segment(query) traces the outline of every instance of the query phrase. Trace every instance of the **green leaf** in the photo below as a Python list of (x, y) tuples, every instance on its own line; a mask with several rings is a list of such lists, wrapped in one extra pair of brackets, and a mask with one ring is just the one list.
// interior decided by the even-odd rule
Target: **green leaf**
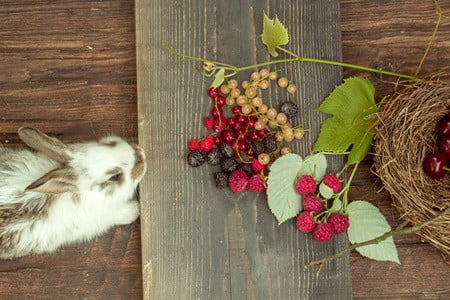
[(333, 203), (330, 209), (328, 210), (331, 212), (339, 212), (341, 210), (342, 206), (342, 201), (340, 199), (336, 198), (333, 202)]
[[(352, 201), (347, 208), (347, 212), (350, 222), (350, 226), (348, 230), (348, 236), (351, 244), (363, 242), (379, 237), (385, 233), (390, 231), (391, 229), (385, 218), (378, 209), (378, 208), (366, 201)], [(375, 260), (396, 262), (400, 264), (396, 247), (392, 237), (391, 237), (377, 244), (369, 245), (357, 248), (356, 249), (361, 255)]]
[(262, 42), (266, 45), (271, 56), (276, 57), (278, 56), (276, 49), (279, 46), (287, 44), (289, 41), (289, 37), (288, 32), (285, 26), (281, 23), (277, 17), (270, 19), (264, 12), (263, 21), (263, 32), (261, 36)]
[(359, 162), (364, 159), (370, 147), (375, 134), (374, 126), (376, 121), (374, 115), (378, 110), (374, 98), (374, 88), (372, 84), (369, 80), (357, 77), (345, 79), (343, 84), (339, 86), (329, 95), (317, 110), (334, 116), (324, 121), (318, 138), (314, 146), (313, 151), (318, 152), (322, 151), (329, 152), (336, 152), (341, 153), (347, 151), (351, 146), (351, 150), (347, 161), (347, 165)]
[(273, 164), (270, 169), (267, 185), (268, 184), (267, 194), (268, 196), (268, 205), (280, 224), (289, 219), (296, 216), (301, 211), (301, 200), (300, 196), (295, 189), (295, 180), (302, 166), (302, 159), (299, 155), (290, 153), (278, 158)]
[(212, 84), (211, 83), (211, 87), (216, 88), (218, 88), (224, 81), (225, 69), (221, 68), (216, 72), (215, 77), (215, 78)]
[(319, 191), (323, 198), (328, 199), (330, 199), (334, 194), (334, 193), (333, 189), (329, 187), (325, 184), (322, 182), (319, 186)]
[(309, 156), (304, 159), (302, 166), (299, 172), (298, 176), (309, 175), (310, 175), (314, 178), (316, 182), (320, 182), (325, 175), (326, 174), (327, 164), (326, 156), (320, 153), (318, 153)]

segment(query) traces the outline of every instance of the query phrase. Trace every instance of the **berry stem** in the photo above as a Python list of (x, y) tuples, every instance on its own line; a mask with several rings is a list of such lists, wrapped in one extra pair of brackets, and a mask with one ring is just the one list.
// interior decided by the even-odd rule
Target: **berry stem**
[(450, 168), (446, 167), (443, 167), (443, 171), (444, 170), (448, 172), (450, 172)]
[(326, 262), (336, 259), (342, 256), (346, 253), (357, 248), (373, 244), (377, 244), (390, 237), (398, 235), (402, 235), (412, 233), (417, 231), (443, 218), (446, 214), (450, 212), (450, 207), (445, 210), (431, 219), (425, 222), (415, 226), (406, 227), (409, 223), (409, 221), (405, 221), (398, 226), (394, 229), (376, 238), (364, 242), (358, 243), (353, 244), (334, 254), (324, 258), (311, 262), (304, 267), (308, 268), (315, 265), (319, 267), (319, 271)]

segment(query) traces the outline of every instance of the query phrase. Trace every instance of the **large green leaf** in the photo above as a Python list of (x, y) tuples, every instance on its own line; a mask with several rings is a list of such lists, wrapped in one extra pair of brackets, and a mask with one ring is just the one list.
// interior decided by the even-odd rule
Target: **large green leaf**
[[(348, 230), (348, 236), (351, 244), (363, 242), (379, 237), (385, 233), (390, 231), (391, 229), (385, 218), (378, 209), (378, 208), (366, 201), (352, 201), (347, 208), (347, 212), (350, 222), (350, 226)], [(391, 237), (379, 243), (356, 248), (357, 251), (362, 255), (375, 260), (386, 261), (392, 261), (398, 263), (400, 263), (398, 256), (397, 250), (392, 237)]]
[(318, 153), (306, 157), (303, 161), (303, 163), (298, 175), (299, 176), (306, 175), (310, 175), (314, 178), (316, 182), (320, 182), (325, 175), (326, 174), (327, 164), (326, 156), (320, 153)]
[(266, 45), (271, 56), (275, 57), (278, 56), (276, 49), (279, 46), (287, 44), (289, 41), (289, 36), (287, 30), (277, 17), (270, 19), (264, 12), (263, 21), (263, 32), (261, 36), (262, 42)]
[(278, 158), (273, 164), (270, 169), (267, 183), (268, 185), (267, 193), (268, 199), (268, 205), (280, 224), (287, 220), (296, 216), (301, 211), (301, 200), (300, 196), (295, 189), (295, 180), (302, 166), (303, 159), (299, 155), (290, 153)]
[(318, 152), (322, 151), (329, 152), (344, 152), (351, 149), (347, 162), (348, 165), (361, 161), (366, 155), (369, 149), (375, 134), (374, 126), (376, 121), (374, 114), (378, 109), (375, 103), (374, 96), (374, 88), (372, 84), (369, 80), (357, 77), (345, 79), (343, 84), (339, 86), (329, 95), (317, 110), (334, 116), (324, 121), (318, 138), (314, 146), (313, 151)]

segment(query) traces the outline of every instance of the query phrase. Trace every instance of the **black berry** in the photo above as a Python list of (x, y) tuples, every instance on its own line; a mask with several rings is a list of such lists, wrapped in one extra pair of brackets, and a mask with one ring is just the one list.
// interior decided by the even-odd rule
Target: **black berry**
[(249, 178), (250, 177), (253, 175), (254, 175), (254, 171), (251, 165), (252, 164), (240, 164), (238, 167), (239, 170), (243, 170)]
[(239, 164), (238, 163), (235, 158), (227, 158), (223, 160), (221, 166), (223, 171), (229, 173), (230, 173), (236, 170)]
[(235, 152), (232, 148), (230, 144), (224, 143), (220, 145), (220, 151), (224, 157), (230, 158), (235, 156)]
[(260, 154), (265, 152), (265, 150), (264, 143), (259, 141), (253, 141), (252, 144), (253, 155), (258, 156)]
[(298, 106), (295, 103), (291, 102), (285, 102), (281, 104), (280, 108), (280, 112), (284, 113), (287, 117), (293, 117), (297, 114), (298, 110)]
[(227, 173), (220, 171), (222, 172), (216, 172), (214, 175), (215, 183), (217, 188), (222, 189), (227, 187), (228, 185), (228, 177), (229, 177)]
[(204, 163), (206, 159), (206, 152), (205, 152), (202, 150), (192, 150), (194, 151), (190, 151), (188, 155), (188, 164), (192, 166), (193, 167), (198, 167), (204, 164)]
[(271, 153), (275, 151), (276, 151), (277, 147), (277, 141), (276, 137), (272, 136), (268, 136), (263, 140), (265, 152), (267, 153)]
[(207, 154), (206, 159), (207, 163), (211, 165), (217, 165), (221, 162), (222, 156), (218, 148), (214, 148)]

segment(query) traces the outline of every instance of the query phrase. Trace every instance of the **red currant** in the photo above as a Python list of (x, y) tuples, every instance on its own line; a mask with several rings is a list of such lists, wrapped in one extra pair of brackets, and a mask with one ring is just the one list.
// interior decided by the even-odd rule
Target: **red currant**
[(217, 136), (215, 137), (214, 138), (214, 143), (216, 146), (220, 146), (222, 144), (222, 140), (221, 137)]
[(250, 128), (254, 128), (255, 124), (258, 119), (257, 118), (252, 116), (253, 117), (249, 117), (247, 121), (247, 127)]
[(237, 116), (241, 115), (241, 107), (237, 105), (232, 108), (232, 113)]
[(237, 119), (235, 118), (230, 118), (226, 121), (228, 122), (228, 127), (229, 125), (232, 129), (233, 127), (237, 122)]
[(243, 128), (242, 128), (235, 130), (235, 132), (236, 136), (240, 138), (241, 139), (244, 137), (245, 131)]
[(227, 128), (227, 125), (226, 118), (222, 116), (219, 118), (215, 119), (214, 128), (214, 130), (218, 133), (222, 132), (223, 131)]
[(208, 91), (208, 93), (209, 97), (213, 98), (213, 99), (217, 97), (219, 94), (219, 90), (216, 88), (211, 87)]
[(235, 139), (235, 133), (230, 130), (224, 130), (221, 135), (224, 142), (229, 144), (233, 142)]
[(253, 131), (250, 136), (250, 138), (252, 141), (256, 141), (260, 139), (260, 137), (257, 131)]
[(244, 151), (248, 150), (248, 145), (244, 140), (240, 140), (236, 143), (238, 144), (238, 150), (240, 151)]
[(244, 128), (242, 124), (238, 122), (237, 122), (232, 126), (231, 127), (234, 131), (241, 130)]
[(267, 130), (259, 130), (258, 133), (260, 138), (263, 138), (270, 134), (271, 133)]
[(216, 102), (217, 106), (221, 107), (225, 105), (226, 103), (226, 98), (221, 95), (218, 95), (216, 98)]
[(245, 123), (246, 125), (247, 117), (243, 115), (240, 115), (239, 117), (238, 115), (237, 122), (242, 124), (244, 125)]
[(221, 107), (213, 107), (211, 111), (211, 115), (216, 118), (220, 116), (221, 116), (223, 111)]

